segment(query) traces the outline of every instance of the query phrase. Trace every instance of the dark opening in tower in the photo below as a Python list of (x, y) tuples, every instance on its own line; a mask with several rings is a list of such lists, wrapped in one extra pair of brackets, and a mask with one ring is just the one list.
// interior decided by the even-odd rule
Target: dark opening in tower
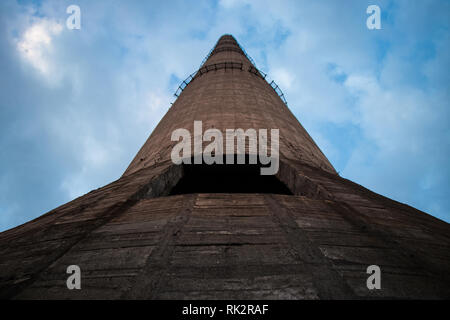
[(263, 165), (259, 163), (250, 165), (247, 157), (244, 164), (227, 164), (193, 164), (193, 158), (190, 164), (182, 164), (183, 168), (183, 175), (176, 185), (172, 189), (170, 195), (196, 193), (267, 193), (293, 195), (287, 186), (283, 183), (274, 175), (261, 175), (260, 170)]

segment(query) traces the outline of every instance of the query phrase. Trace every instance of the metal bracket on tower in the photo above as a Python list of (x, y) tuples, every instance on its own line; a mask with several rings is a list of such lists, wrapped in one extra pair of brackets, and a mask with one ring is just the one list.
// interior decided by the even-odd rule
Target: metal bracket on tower
[(277, 84), (276, 84), (274, 80), (273, 80), (269, 83), (274, 90), (285, 104), (287, 105), (287, 102), (284, 95), (282, 91)]
[(174, 96), (178, 97), (185, 88), (190, 82), (193, 78), (195, 76), (196, 72), (195, 72), (190, 75), (184, 80), (183, 81), (179, 86), (174, 94)]

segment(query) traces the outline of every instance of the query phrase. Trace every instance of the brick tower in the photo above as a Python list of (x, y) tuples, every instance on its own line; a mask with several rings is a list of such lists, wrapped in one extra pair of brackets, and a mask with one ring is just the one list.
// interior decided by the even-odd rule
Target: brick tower
[[(186, 79), (177, 90), (178, 97), (131, 163), (121, 178), (55, 209), (34, 220), (0, 234), (0, 298), (20, 299), (286, 299), (401, 298), (450, 298), (450, 225), (425, 213), (372, 192), (357, 184), (339, 176), (327, 159), (287, 107), (282, 93), (273, 81), (269, 83), (232, 36), (223, 35), (197, 71)], [(203, 132), (208, 129), (279, 129), (279, 169), (275, 175), (260, 175), (261, 164), (174, 164), (170, 154), (177, 141), (172, 141), (170, 134), (179, 127), (194, 133), (194, 121), (202, 121)], [(75, 264), (81, 268), (81, 289), (69, 290), (66, 285), (67, 267)], [(369, 290), (367, 286), (367, 267), (377, 264), (381, 271), (381, 289)]]

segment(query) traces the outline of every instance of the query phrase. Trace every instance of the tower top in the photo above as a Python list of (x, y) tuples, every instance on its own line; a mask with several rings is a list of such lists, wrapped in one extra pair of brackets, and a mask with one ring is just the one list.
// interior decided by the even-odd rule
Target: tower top
[(252, 59), (239, 44), (233, 36), (229, 34), (223, 34), (219, 39), (203, 61), (202, 62), (201, 66), (205, 65), (209, 58), (221, 52), (236, 52), (246, 57), (249, 62), (254, 66), (256, 65)]

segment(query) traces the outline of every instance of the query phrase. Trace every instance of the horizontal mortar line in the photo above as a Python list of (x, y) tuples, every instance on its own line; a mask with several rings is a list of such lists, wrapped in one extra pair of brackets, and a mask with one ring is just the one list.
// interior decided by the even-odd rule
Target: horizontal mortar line
[(232, 244), (225, 244), (221, 243), (213, 244), (215, 243), (208, 244), (196, 243), (184, 244), (186, 243), (180, 244), (176, 244), (173, 246), (178, 247), (222, 247), (231, 246), (229, 247), (238, 246), (252, 246), (273, 245), (280, 245), (284, 246), (288, 243), (276, 243), (270, 242), (272, 243), (266, 242), (253, 242), (255, 243), (250, 243), (236, 244), (238, 243)]
[(100, 275), (83, 275), (83, 279), (94, 279), (113, 278), (120, 278), (125, 277), (129, 278), (137, 276), (139, 274), (140, 270), (137, 271), (133, 273), (116, 273)]
[[(413, 270), (414, 269), (408, 269), (396, 268), (400, 271), (396, 272), (393, 270), (386, 270), (384, 265), (383, 267), (382, 265), (382, 274), (396, 275), (405, 276), (403, 275), (409, 276), (424, 277), (432, 279), (439, 279), (439, 277), (431, 274), (426, 273), (425, 269), (422, 272)], [(363, 274), (363, 278), (367, 276), (366, 269), (366, 265), (361, 265), (361, 270), (349, 269), (339, 268), (338, 270), (342, 272), (357, 274)], [(344, 275), (344, 277), (348, 277), (352, 278), (352, 275)], [(353, 278), (355, 278), (354, 275)]]
[[(316, 228), (312, 227), (298, 226), (299, 228), (305, 232), (312, 233), (311, 236), (315, 237), (316, 239), (316, 235), (319, 234), (323, 233), (323, 236), (326, 236), (328, 234), (335, 234), (339, 235), (341, 233), (335, 232), (330, 232), (331, 228)], [(362, 236), (366, 234), (356, 232), (358, 229), (356, 227), (350, 226), (352, 227), (339, 229), (343, 231), (342, 235), (358, 235)], [(353, 231), (351, 230), (355, 230), (355, 231), (354, 233), (348, 233), (344, 231)]]
[[(100, 229), (92, 234), (96, 237), (101, 237), (106, 235), (113, 236), (124, 236), (138, 233), (139, 234), (143, 234), (148, 235), (152, 234), (159, 233), (166, 223), (160, 224), (161, 225), (149, 226), (145, 226), (145, 227), (137, 223), (141, 228), (123, 228), (121, 233), (121, 229), (115, 228), (118, 226), (108, 226), (108, 228), (102, 229), (104, 230)], [(121, 226), (123, 225), (118, 225)]]
[(450, 250), (450, 246), (443, 244), (442, 244), (440, 240), (435, 240), (433, 237), (432, 239), (426, 238), (418, 238), (403, 236), (393, 236), (392, 238), (395, 240), (404, 240), (409, 241), (413, 240), (416, 242), (420, 242), (421, 244), (425, 244), (432, 245)]
[(47, 239), (43, 240), (39, 240), (30, 244), (30, 242), (15, 244), (8, 247), (7, 248), (9, 249), (14, 248), (16, 249), (29, 246), (35, 247), (37, 243), (38, 244), (42, 244), (47, 242), (51, 242), (57, 240), (70, 240), (71, 238), (75, 238), (79, 235), (78, 234), (74, 234), (76, 235), (66, 237), (58, 238)]
[[(283, 273), (283, 270), (288, 269), (302, 270), (306, 265), (311, 266), (316, 266), (320, 267), (323, 266), (322, 263), (316, 262), (312, 262), (304, 263), (299, 261), (287, 263), (269, 263), (253, 262), (249, 261), (245, 266), (247, 268), (255, 268), (259, 270), (266, 271), (273, 271), (274, 276), (280, 275), (280, 267)], [(234, 269), (242, 267), (242, 264), (237, 262), (224, 265), (219, 265), (215, 264), (206, 266), (202, 265), (189, 266), (183, 265), (171, 265), (171, 271), (176, 270), (185, 270), (190, 272), (207, 270), (216, 271), (222, 272), (231, 268)], [(248, 269), (239, 270), (245, 273)], [(288, 272), (289, 273), (297, 274), (297, 272), (292, 272)]]
[[(157, 229), (149, 231), (150, 230), (142, 230), (136, 229), (132, 231), (134, 232), (127, 232), (130, 230), (126, 230), (124, 233), (118, 232), (120, 230), (108, 231), (110, 230), (100, 231), (93, 233), (95, 238), (93, 239), (102, 239), (102, 241), (104, 237), (115, 237), (113, 236), (119, 237), (131, 235), (135, 235), (135, 238), (141, 238), (136, 235), (146, 235), (159, 234), (162, 228), (161, 229)], [(161, 226), (163, 227), (165, 224)], [(107, 236), (105, 235), (108, 234)]]
[(378, 249), (388, 249), (394, 251), (396, 251), (396, 249), (391, 248), (393, 247), (385, 246), (376, 246), (352, 245), (334, 244), (323, 244), (318, 241), (316, 241), (318, 245), (318, 246), (335, 247), (342, 247), (355, 248), (359, 248)]
[[(115, 278), (123, 278), (121, 277), (131, 278), (135, 277), (140, 271), (140, 270), (135, 271), (137, 272), (129, 273), (116, 273), (97, 275), (87, 275), (83, 274), (82, 276), (82, 280), (89, 279), (94, 279)], [(35, 284), (37, 285), (33, 285), (33, 288), (40, 287), (47, 287), (46, 285), (40, 284), (46, 282), (55, 281), (59, 282), (60, 281), (64, 281), (64, 284), (66, 279), (64, 278), (48, 278), (46, 279), (40, 280)], [(50, 287), (54, 287), (51, 284)], [(63, 285), (63, 288), (67, 286)], [(85, 285), (85, 283), (82, 284)]]
[[(136, 271), (136, 272), (141, 270), (143, 268), (141, 267), (122, 267), (118, 268), (101, 268), (85, 269), (84, 271), (85, 273), (104, 272), (115, 272), (113, 271), (120, 272), (127, 271), (132, 272)], [(82, 270), (83, 273), (83, 268), (81, 268)]]
[(140, 245), (135, 245), (123, 246), (119, 246), (96, 248), (74, 248), (75, 252), (82, 252), (97, 251), (101, 250), (118, 249), (134, 248), (149, 247), (153, 247), (157, 245), (155, 244), (144, 244)]
[[(229, 242), (231, 243), (226, 243), (208, 244), (174, 244), (174, 246), (183, 247), (193, 247), (212, 246), (234, 246), (253, 245), (258, 245), (258, 244), (246, 242), (239, 243), (237, 242)], [(272, 243), (261, 243), (264, 244), (271, 244), (278, 245), (281, 243), (270, 242)]]
[[(211, 235), (216, 236), (214, 235), (231, 236), (253, 236), (257, 237), (262, 235), (267, 236), (266, 231), (273, 232), (277, 235), (283, 235), (284, 233), (280, 230), (272, 230), (269, 228), (265, 229), (254, 230), (250, 229), (247, 232), (242, 230), (240, 231), (236, 231), (232, 232), (227, 230), (215, 230), (203, 231), (203, 229), (199, 229), (200, 231), (191, 230), (187, 230), (183, 233), (190, 236), (195, 235)], [(253, 232), (250, 231), (255, 231)]]
[[(338, 267), (348, 265), (360, 265), (365, 267), (363, 268), (367, 268), (368, 264), (369, 263), (360, 262), (349, 260), (342, 259), (340, 258), (336, 259), (325, 257), (331, 261), (337, 271), (341, 269), (336, 269), (336, 267)], [(387, 264), (383, 262), (384, 263), (380, 265), (380, 268), (384, 268), (388, 267), (393, 268), (402, 268), (402, 263), (394, 265), (392, 264)], [(426, 270), (423, 268), (419, 268), (416, 270)]]
[(325, 230), (327, 232), (324, 234), (333, 235), (351, 235), (349, 236), (355, 235), (364, 236), (368, 236), (366, 232), (362, 232), (358, 229), (352, 227), (352, 229), (343, 229), (339, 230), (328, 228), (302, 228), (302, 230), (310, 229), (308, 231), (309, 235), (316, 237), (314, 236), (318, 235), (322, 235)]

